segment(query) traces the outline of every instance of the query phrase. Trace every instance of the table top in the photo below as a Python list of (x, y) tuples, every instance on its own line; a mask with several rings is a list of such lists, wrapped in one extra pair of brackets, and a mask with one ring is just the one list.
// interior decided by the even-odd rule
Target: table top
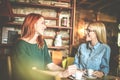
[[(94, 79), (90, 78), (84, 78), (80, 80), (120, 80), (120, 77), (113, 76), (111, 75), (106, 75), (108, 76), (104, 76), (103, 78), (92, 78)], [(73, 78), (74, 79), (70, 78), (62, 78), (59, 80), (76, 80)]]
[[(55, 77), (55, 80), (75, 80), (75, 79), (70, 77), (66, 78), (62, 78), (58, 76), (55, 75), (57, 74), (62, 71), (47, 71), (39, 70), (35, 70), (35, 71), (44, 73)], [(85, 77), (81, 80), (120, 80), (120, 77), (110, 75), (106, 75), (108, 76), (104, 76), (103, 78), (89, 78)]]

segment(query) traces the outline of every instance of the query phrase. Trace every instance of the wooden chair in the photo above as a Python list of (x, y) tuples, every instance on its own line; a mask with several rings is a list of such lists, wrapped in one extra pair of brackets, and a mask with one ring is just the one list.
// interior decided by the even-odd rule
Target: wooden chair
[(9, 80), (12, 80), (12, 71), (11, 60), (11, 56), (7, 56), (7, 60), (8, 70), (8, 74)]
[(65, 70), (69, 65), (72, 65), (74, 61), (74, 57), (68, 57), (62, 61), (62, 66)]
[(59, 51), (55, 50), (57, 51), (52, 51), (52, 59), (53, 63), (54, 63), (61, 66), (63, 54), (62, 51), (57, 50)]

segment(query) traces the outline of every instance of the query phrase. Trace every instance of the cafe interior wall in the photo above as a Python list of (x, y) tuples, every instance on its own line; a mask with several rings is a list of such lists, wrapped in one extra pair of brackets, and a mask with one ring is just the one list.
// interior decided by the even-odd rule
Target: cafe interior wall
[[(89, 22), (94, 21), (100, 21), (104, 22), (106, 27), (107, 33), (108, 46), (109, 44), (111, 48), (111, 57), (112, 55), (110, 62), (111, 64), (109, 65), (119, 64), (119, 66), (118, 65), (115, 67), (111, 67), (109, 68), (115, 70), (113, 71), (109, 70), (112, 72), (111, 74), (117, 75), (118, 71), (117, 71), (119, 67), (119, 69), (120, 71), (120, 63), (118, 55), (119, 53), (119, 49), (117, 45), (117, 40), (113, 39), (118, 37), (118, 29), (117, 25), (118, 26), (117, 22), (117, 18), (113, 16), (103, 13), (97, 12), (97, 13), (92, 10), (89, 10), (79, 9), (77, 10), (76, 11), (76, 21), (74, 29), (74, 42), (73, 49), (74, 47), (76, 51), (78, 47), (81, 43), (85, 42), (85, 37), (84, 30), (87, 26)], [(115, 61), (117, 62), (114, 62)]]
[(75, 46), (80, 44), (81, 43), (85, 41), (84, 39), (85, 35), (84, 34), (84, 30), (87, 26), (90, 21), (95, 21), (96, 19), (96, 18), (92, 10), (87, 10), (79, 9), (81, 10), (76, 10), (76, 21), (74, 31), (74, 44)]

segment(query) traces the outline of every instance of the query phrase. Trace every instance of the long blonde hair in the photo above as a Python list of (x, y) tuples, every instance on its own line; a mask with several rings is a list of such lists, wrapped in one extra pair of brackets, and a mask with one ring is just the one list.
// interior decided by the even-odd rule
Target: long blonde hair
[(96, 34), (97, 38), (99, 42), (107, 44), (106, 30), (106, 28), (104, 24), (105, 23), (99, 22), (93, 22), (91, 23), (87, 26), (92, 26), (92, 27)]

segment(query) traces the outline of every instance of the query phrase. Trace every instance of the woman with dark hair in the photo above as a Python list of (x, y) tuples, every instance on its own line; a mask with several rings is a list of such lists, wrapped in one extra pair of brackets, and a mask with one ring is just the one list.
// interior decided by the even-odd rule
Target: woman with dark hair
[(39, 14), (31, 13), (26, 16), (21, 28), (21, 36), (19, 40), (17, 42), (15, 46), (13, 51), (12, 60), (13, 80), (48, 80), (46, 79), (51, 80), (50, 77), (51, 76), (47, 76), (42, 73), (41, 74), (34, 71), (33, 69), (45, 70), (47, 69), (56, 71), (54, 70), (62, 70), (64, 69), (59, 66), (53, 63), (52, 62), (50, 54), (49, 54), (47, 46), (45, 41), (43, 37), (44, 31), (46, 28), (46, 27), (45, 23), (44, 18), (43, 16)]

